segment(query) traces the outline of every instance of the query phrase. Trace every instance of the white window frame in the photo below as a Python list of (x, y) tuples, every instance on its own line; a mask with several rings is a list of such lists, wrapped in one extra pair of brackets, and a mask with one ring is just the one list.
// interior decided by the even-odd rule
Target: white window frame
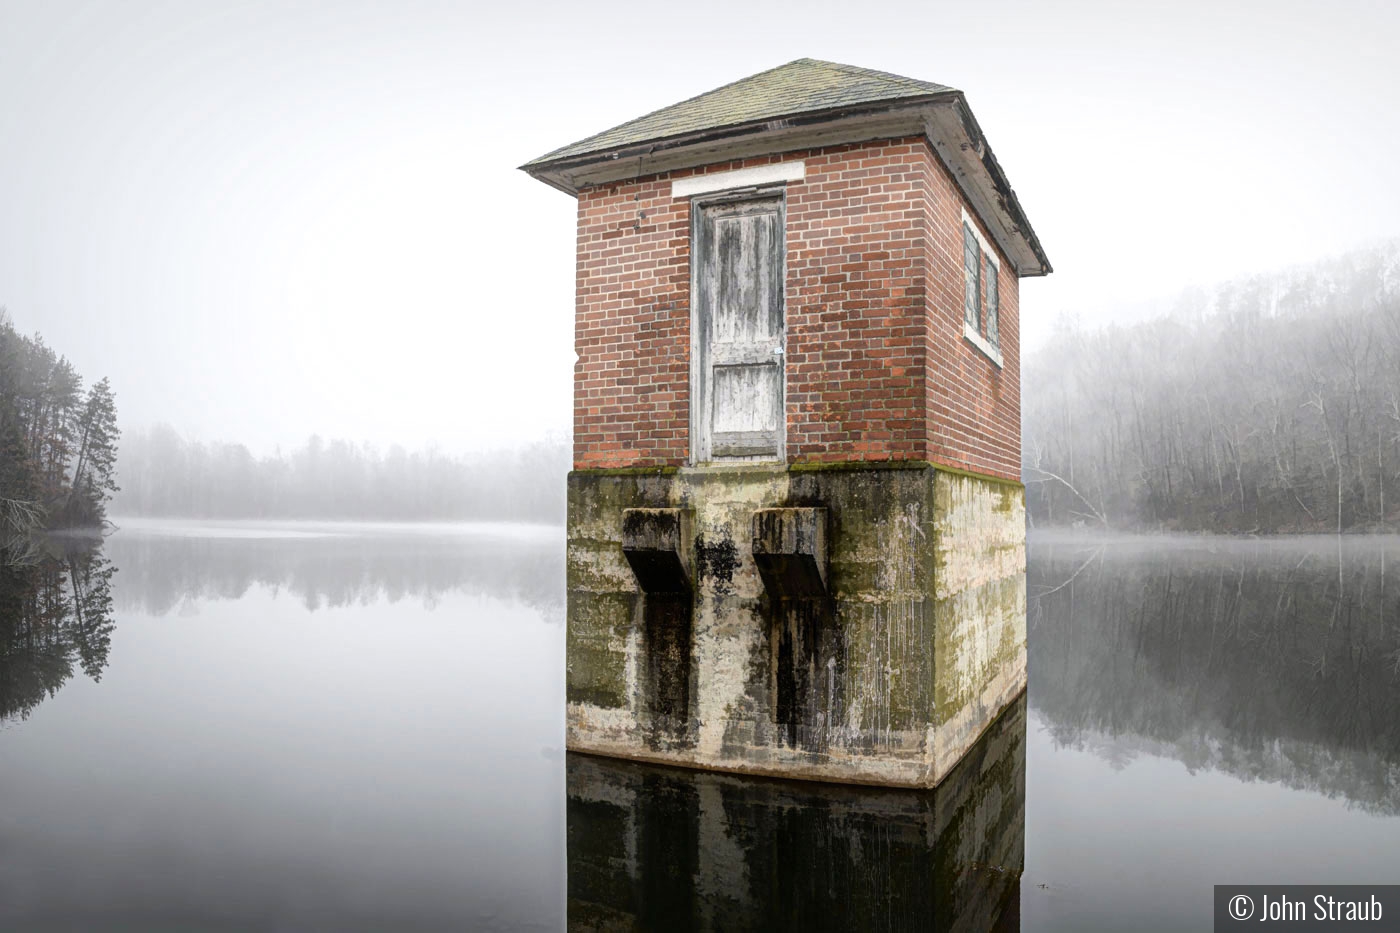
[[(1001, 330), (1000, 309), (1000, 300), (1003, 283), (1002, 269), (997, 254), (980, 230), (977, 223), (964, 206), (961, 210), (961, 220), (977, 242), (982, 255), (996, 271), (997, 283), (998, 336)], [(999, 368), (1004, 368), (1004, 361), (998, 345), (993, 344), (985, 337), (967, 323), (963, 314), (963, 336), (994, 363)], [(987, 317), (986, 309), (979, 309), (979, 322), (985, 321)], [(979, 301), (985, 297), (985, 288), (979, 287)], [(979, 269), (979, 282), (982, 275)]]

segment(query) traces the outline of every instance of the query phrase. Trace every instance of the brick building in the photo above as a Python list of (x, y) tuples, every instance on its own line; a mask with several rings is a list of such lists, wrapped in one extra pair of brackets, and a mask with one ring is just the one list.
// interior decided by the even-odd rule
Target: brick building
[(933, 785), (1025, 686), (1024, 515), (1020, 483), (1019, 277), (1049, 273), (1050, 265), (961, 93), (946, 86), (805, 58), (717, 89), (547, 154), (523, 169), (578, 199), (574, 469), (569, 481), (568, 736), (573, 749), (724, 769), (896, 785)]

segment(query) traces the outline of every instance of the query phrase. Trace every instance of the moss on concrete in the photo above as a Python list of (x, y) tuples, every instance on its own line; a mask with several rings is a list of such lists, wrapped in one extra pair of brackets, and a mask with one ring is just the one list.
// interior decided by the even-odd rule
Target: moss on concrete
[(570, 472), (569, 477), (580, 476), (667, 476), (674, 475), (679, 471), (680, 467), (667, 465), (668, 466), (655, 466), (577, 469)]
[(995, 509), (1004, 514), (1012, 514), (1018, 506), (1024, 507), (1024, 488), (1017, 490), (1004, 486), (998, 490), (998, 503)]
[[(569, 698), (574, 702), (626, 713), (622, 718), (582, 713), (570, 722), (570, 747), (616, 754), (639, 754), (687, 764), (881, 783), (926, 785), (952, 765), (937, 758), (927, 738), (944, 734), (971, 742), (998, 710), (1006, 673), (1024, 675), (1024, 492), (1018, 483), (913, 460), (884, 463), (746, 465), (672, 471), (577, 471), (569, 477)], [(695, 517), (693, 675), (689, 738), (659, 751), (627, 731), (647, 720), (648, 686), (636, 675), (646, 659), (645, 633), (637, 629), (643, 602), (620, 550), (624, 508), (693, 508)], [(794, 645), (795, 628), (780, 642), (776, 627), (814, 614), (807, 609), (795, 616), (765, 589), (752, 555), (752, 516), (757, 510), (805, 507), (825, 509), (830, 607), (819, 640), (802, 649), (805, 664), (796, 688), (779, 678), (798, 676), (779, 659), (779, 643)], [(794, 690), (812, 690), (799, 725), (778, 727), (777, 705)]]
[(937, 471), (952, 476), (957, 476), (988, 483), (1016, 488), (1024, 490), (1024, 485), (1020, 481), (966, 470), (941, 464), (931, 464)]
[(571, 590), (568, 595), (568, 624), (566, 634), (566, 697), (569, 702), (590, 703), (602, 708), (615, 709), (626, 706), (628, 693), (627, 670), (627, 639), (632, 626), (635, 597), (628, 593)]
[(600, 544), (571, 543), (566, 552), (566, 581), (569, 592), (605, 593), (623, 591), (633, 588), (632, 579), (627, 565), (621, 558), (620, 549), (615, 542), (605, 542)]
[[(1017, 661), (1018, 653), (1024, 653), (1024, 578), (1002, 577), (977, 588), (935, 601), (934, 613), (937, 619), (933, 652), (940, 660), (934, 685), (934, 724), (947, 723), (968, 706), (977, 704), (988, 685), (998, 672)], [(951, 663), (958, 658), (963, 663)]]
[(885, 461), (824, 461), (796, 462), (789, 465), (788, 470), (794, 473), (831, 473), (854, 472), (872, 473), (893, 470), (914, 470), (927, 469), (934, 465), (928, 461), (920, 460), (887, 460)]

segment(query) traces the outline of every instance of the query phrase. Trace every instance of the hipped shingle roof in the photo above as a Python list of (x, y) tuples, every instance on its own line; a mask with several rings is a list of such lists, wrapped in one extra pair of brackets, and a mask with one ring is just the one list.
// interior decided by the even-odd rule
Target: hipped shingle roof
[(951, 87), (854, 66), (803, 58), (737, 81), (622, 124), (536, 158), (522, 167), (526, 169), (560, 160), (652, 141), (798, 114), (910, 98), (920, 98), (955, 92)]

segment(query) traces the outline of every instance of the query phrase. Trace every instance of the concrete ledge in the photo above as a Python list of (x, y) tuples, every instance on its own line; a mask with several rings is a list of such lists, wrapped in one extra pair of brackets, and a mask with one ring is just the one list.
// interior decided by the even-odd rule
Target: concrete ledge
[(754, 512), (752, 524), (752, 551), (757, 568), (770, 595), (775, 598), (789, 598), (820, 597), (826, 595), (828, 562), (826, 508), (765, 508)]
[(643, 593), (690, 593), (692, 586), (690, 551), (690, 513), (686, 510), (670, 508), (627, 508), (622, 511), (622, 549)]

